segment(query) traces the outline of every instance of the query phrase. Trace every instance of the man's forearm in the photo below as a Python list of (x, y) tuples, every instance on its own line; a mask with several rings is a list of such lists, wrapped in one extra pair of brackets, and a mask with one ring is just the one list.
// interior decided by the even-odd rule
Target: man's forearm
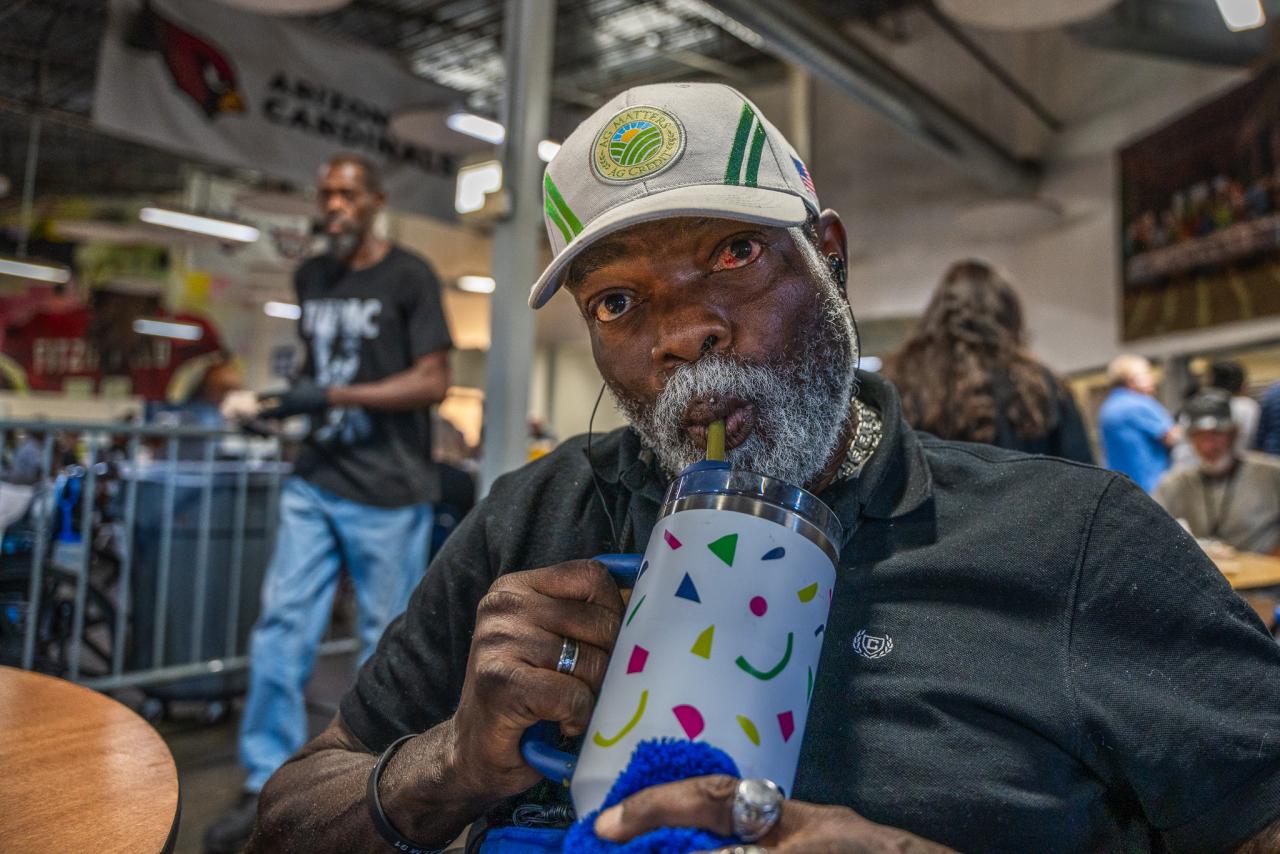
[[(306, 851), (315, 854), (334, 852), (396, 850), (375, 830), (365, 801), (368, 778), (378, 757), (361, 750), (349, 740), (331, 737), (337, 723), (273, 775), (262, 792), (257, 825), (248, 852)], [(404, 744), (383, 771), (378, 789), (385, 816), (402, 836), (419, 845), (443, 848), (486, 808), (484, 796), (461, 785), (452, 754), (449, 721)]]
[(406, 411), (423, 408), (440, 403), (446, 395), (450, 379), (447, 361), (442, 358), (418, 365), (410, 369), (378, 381), (328, 388), (328, 403), (333, 406), (356, 406), (375, 411)]

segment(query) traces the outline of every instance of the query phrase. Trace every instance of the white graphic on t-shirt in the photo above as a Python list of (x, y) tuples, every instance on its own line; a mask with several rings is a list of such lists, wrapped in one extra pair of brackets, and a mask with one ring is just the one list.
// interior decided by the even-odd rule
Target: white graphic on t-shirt
[(883, 657), (890, 653), (893, 648), (893, 641), (888, 635), (882, 636), (868, 635), (866, 630), (859, 630), (852, 641), (853, 650), (864, 657), (870, 659), (875, 659)]
[[(346, 298), (342, 299), (312, 299), (303, 301), (302, 332), (309, 341), (315, 382), (323, 387), (346, 386), (353, 382), (359, 370), (362, 341), (378, 337), (382, 302), (375, 298)], [(368, 437), (371, 429), (369, 417), (361, 408), (333, 408), (325, 414), (325, 423), (314, 430), (313, 436), (316, 440), (352, 444)]]

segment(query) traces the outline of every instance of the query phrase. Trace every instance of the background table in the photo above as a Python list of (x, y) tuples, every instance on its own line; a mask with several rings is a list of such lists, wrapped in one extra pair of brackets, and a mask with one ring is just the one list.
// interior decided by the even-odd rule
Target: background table
[(150, 853), (171, 850), (178, 819), (179, 795), (176, 767), (168, 748), (154, 729), (135, 713), (109, 697), (63, 680), (0, 666), (0, 848), (7, 854), (62, 851)]
[(1217, 559), (1215, 563), (1233, 587), (1238, 590), (1246, 590), (1280, 585), (1280, 558), (1265, 555), (1240, 552), (1233, 557)]

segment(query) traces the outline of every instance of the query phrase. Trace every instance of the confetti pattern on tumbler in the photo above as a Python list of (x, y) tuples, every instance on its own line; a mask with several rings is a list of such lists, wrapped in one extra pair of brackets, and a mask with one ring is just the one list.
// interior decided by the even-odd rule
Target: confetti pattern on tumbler
[(639, 600), (635, 605), (627, 619), (625, 625), (629, 625), (636, 615), (636, 614), (647, 597), (647, 594), (641, 596)]
[(794, 641), (794, 634), (789, 632), (787, 636), (786, 649), (778, 663), (768, 670), (760, 670), (751, 665), (744, 657), (740, 656), (735, 660), (735, 664), (741, 669), (750, 675), (762, 681), (769, 681), (776, 677), (784, 671), (792, 656)]
[(668, 546), (673, 550), (679, 549), (682, 545), (681, 541), (676, 538), (670, 531), (664, 531), (664, 539)]
[(768, 561), (780, 559), (785, 556), (786, 552), (784, 547), (779, 546), (765, 553), (760, 560), (764, 561)]
[(692, 654), (709, 660), (711, 655), (715, 626), (711, 625), (701, 632), (690, 650)]
[(649, 693), (647, 689), (641, 692), (637, 709), (631, 719), (612, 737), (605, 737), (599, 730), (593, 735), (593, 743), (602, 748), (611, 747), (623, 739), (639, 722), (644, 715)]
[(694, 707), (690, 705), (680, 705), (673, 707), (672, 712), (690, 740), (695, 739), (701, 734), (705, 727), (705, 723), (702, 714)]
[(749, 739), (755, 746), (759, 747), (761, 742), (760, 736), (756, 725), (748, 718), (739, 714), (736, 718), (740, 726)]
[(708, 544), (709, 550), (729, 566), (733, 565), (738, 537), (738, 534), (729, 534), (718, 539)]
[(752, 614), (757, 617), (763, 617), (766, 613), (768, 609), (768, 604), (766, 599), (761, 596), (754, 596), (749, 603), (749, 608)]
[(793, 713), (790, 710), (777, 715), (780, 729), (782, 736), (784, 742), (788, 742), (795, 730), (795, 725)]
[(649, 655), (649, 650), (638, 644), (634, 646), (629, 659), (626, 671), (627, 674), (639, 673), (643, 671), (647, 662)]
[(818, 591), (818, 583), (815, 582), (797, 591), (797, 596), (800, 602), (807, 603), (814, 599)]
[(702, 603), (697, 589), (690, 575), (686, 572), (675, 594), (676, 597), (688, 600), (697, 603)]

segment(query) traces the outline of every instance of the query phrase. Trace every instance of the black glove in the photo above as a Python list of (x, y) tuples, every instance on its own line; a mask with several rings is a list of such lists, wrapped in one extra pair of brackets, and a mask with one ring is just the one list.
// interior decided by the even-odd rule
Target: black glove
[(299, 380), (293, 387), (283, 392), (260, 395), (259, 400), (264, 406), (258, 417), (272, 419), (281, 419), (300, 414), (312, 414), (321, 412), (329, 407), (327, 388), (320, 386), (309, 380)]

